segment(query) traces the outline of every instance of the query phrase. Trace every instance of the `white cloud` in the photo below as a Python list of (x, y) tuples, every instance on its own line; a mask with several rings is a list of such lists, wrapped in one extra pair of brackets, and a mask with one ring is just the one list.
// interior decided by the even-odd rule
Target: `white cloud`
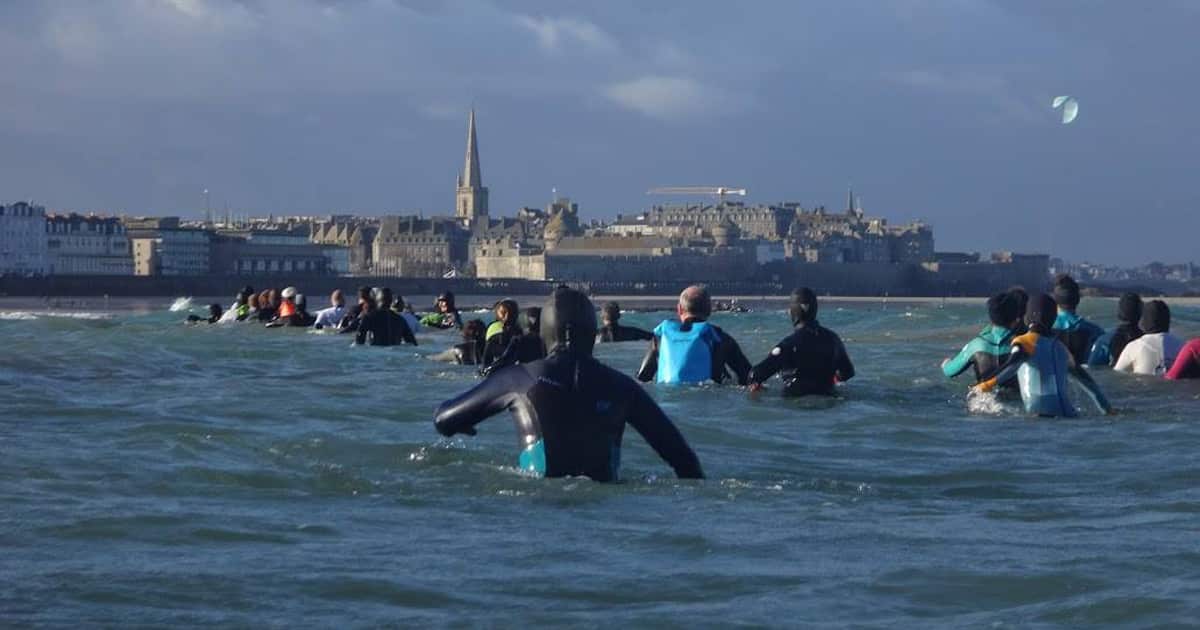
[(671, 121), (725, 113), (735, 108), (739, 103), (729, 93), (710, 87), (691, 78), (652, 75), (610, 85), (603, 90), (604, 95), (619, 106), (657, 119)]
[(565, 48), (580, 46), (595, 52), (610, 53), (618, 51), (619, 47), (616, 40), (606, 32), (591, 22), (582, 19), (567, 17), (560, 18), (519, 15), (514, 18), (517, 24), (533, 33), (536, 37), (541, 48), (548, 52), (558, 52)]

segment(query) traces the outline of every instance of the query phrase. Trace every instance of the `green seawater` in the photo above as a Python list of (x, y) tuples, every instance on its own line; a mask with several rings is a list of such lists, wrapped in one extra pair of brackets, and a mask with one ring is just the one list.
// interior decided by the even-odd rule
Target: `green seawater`
[[(238, 627), (484, 626), (683, 627), (766, 626), (989, 627), (1190, 625), (1200, 618), (1200, 382), (1180, 383), (1095, 372), (1120, 414), (1102, 418), (1077, 391), (1082, 418), (1056, 421), (1025, 418), (1014, 403), (967, 397), (968, 377), (947, 381), (937, 367), (983, 326), (983, 306), (892, 303), (823, 303), (821, 321), (841, 334), (859, 371), (838, 400), (782, 400), (777, 383), (754, 401), (738, 387), (648, 388), (694, 445), (709, 479), (679, 482), (632, 430), (626, 432), (621, 484), (530, 477), (519, 472), (512, 421), (502, 415), (482, 424), (475, 438), (440, 439), (430, 423), (435, 405), (478, 381), (472, 370), (423, 359), (454, 342), (452, 334), (423, 332), (419, 348), (354, 348), (347, 337), (248, 325), (184, 327), (181, 312), (61, 314), (0, 308), (0, 623), (9, 627), (233, 626)], [(777, 308), (714, 317), (758, 361), (789, 329), (786, 316)], [(635, 370), (645, 346), (631, 343), (598, 346), (598, 358), (630, 374)], [(1200, 335), (1200, 308), (1174, 307), (1175, 331), (1185, 337)], [(1094, 300), (1080, 310), (1106, 327), (1113, 325), (1114, 301)], [(666, 313), (630, 313), (622, 323), (651, 328)]]

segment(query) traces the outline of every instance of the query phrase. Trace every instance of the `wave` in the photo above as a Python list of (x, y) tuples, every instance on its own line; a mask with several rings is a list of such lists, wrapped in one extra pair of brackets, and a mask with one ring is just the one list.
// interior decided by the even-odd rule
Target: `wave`
[(31, 321), (46, 318), (56, 318), (90, 320), (105, 320), (114, 318), (113, 313), (87, 312), (66, 312), (44, 311), (12, 311), (8, 312), (0, 312), (0, 320), (11, 321)]
[(172, 312), (177, 312), (189, 310), (192, 308), (192, 297), (180, 297), (175, 299), (168, 309)]

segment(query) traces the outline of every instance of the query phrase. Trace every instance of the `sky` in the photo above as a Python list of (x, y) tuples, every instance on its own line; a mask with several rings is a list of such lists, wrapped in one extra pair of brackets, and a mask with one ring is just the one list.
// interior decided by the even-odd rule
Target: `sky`
[[(482, 167), (493, 216), (548, 203), (553, 189), (579, 203), (583, 219), (609, 218), (667, 200), (645, 195), (656, 186), (721, 185), (749, 188), (748, 202), (796, 201), (841, 210), (852, 186), (867, 213), (899, 223), (920, 218), (934, 226), (938, 251), (1016, 250), (1112, 264), (1200, 261), (1196, 251), (1200, 119), (1197, 115), (1200, 1), (1119, 2), (1018, 0), (631, 1), (535, 0), (1, 0), (0, 25), (0, 201), (33, 200), (52, 209), (202, 216), (207, 188), (213, 208), (244, 214), (453, 214), (455, 176), (462, 165), (468, 110), (476, 107)], [(1056, 95), (1073, 95), (1080, 104), (1079, 118), (1068, 126), (1049, 105)]]

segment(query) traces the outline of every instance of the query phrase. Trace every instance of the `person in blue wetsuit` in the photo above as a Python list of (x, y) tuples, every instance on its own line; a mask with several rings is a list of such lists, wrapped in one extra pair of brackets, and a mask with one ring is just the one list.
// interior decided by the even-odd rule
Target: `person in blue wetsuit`
[(955, 357), (947, 359), (942, 363), (942, 371), (947, 378), (955, 378), (969, 369), (973, 369), (976, 382), (981, 382), (996, 375), (1010, 354), (1012, 341), (1016, 334), (1015, 330), (1021, 315), (1019, 297), (1011, 291), (994, 295), (989, 298), (987, 304), (988, 313), (991, 324), (969, 341)]
[(1113, 331), (1100, 336), (1093, 345), (1089, 356), (1088, 365), (1093, 366), (1111, 366), (1115, 365), (1123, 350), (1128, 343), (1141, 337), (1143, 333), (1140, 324), (1144, 307), (1142, 299), (1138, 294), (1130, 292), (1122, 295), (1118, 304), (1118, 325)]
[(464, 394), (443, 403), (436, 411), (434, 425), (443, 436), (476, 434), (475, 425), (504, 410), (513, 412), (521, 451), (518, 462), (521, 469), (549, 477), (586, 476), (598, 481), (618, 481), (622, 438), (626, 423), (632, 426), (681, 478), (704, 478), (699, 460), (681, 433), (645, 391), (634, 380), (598, 362), (592, 355), (597, 329), (594, 307), (585, 294), (560, 286), (545, 302), (541, 316), (541, 335), (550, 354), (545, 359), (503, 368)]
[(816, 294), (808, 287), (793, 291), (789, 308), (790, 317), (795, 328), (791, 335), (779, 342), (763, 361), (753, 367), (749, 378), (753, 392), (759, 390), (763, 382), (782, 371), (785, 396), (835, 395), (835, 384), (853, 378), (855, 371), (840, 337), (832, 331), (820, 325), (817, 320), (818, 303)]
[(1053, 327), (1053, 333), (1069, 350), (1076, 365), (1087, 365), (1094, 344), (1105, 332), (1101, 327), (1079, 316), (1076, 312), (1080, 299), (1080, 286), (1070, 275), (1062, 274), (1057, 277), (1054, 286), (1054, 299), (1058, 305), (1058, 312)]
[(987, 392), (1014, 379), (1018, 380), (1026, 413), (1047, 417), (1073, 417), (1078, 414), (1069, 396), (1068, 376), (1073, 376), (1083, 387), (1098, 407), (1108, 414), (1112, 414), (1112, 408), (1099, 387), (1086, 371), (1075, 362), (1065, 345), (1051, 334), (1055, 316), (1056, 303), (1050, 296), (1043, 294), (1030, 298), (1025, 319), (1030, 331), (1013, 339), (1010, 359), (997, 375), (976, 385), (977, 390)]
[(665, 320), (654, 329), (654, 338), (637, 374), (639, 380), (645, 382), (698, 384), (709, 380), (722, 384), (729, 376), (727, 369), (731, 370), (739, 385), (747, 385), (752, 366), (734, 339), (718, 327), (706, 321), (711, 313), (711, 299), (707, 290), (699, 286), (690, 286), (681, 294), (677, 307), (678, 320)]

